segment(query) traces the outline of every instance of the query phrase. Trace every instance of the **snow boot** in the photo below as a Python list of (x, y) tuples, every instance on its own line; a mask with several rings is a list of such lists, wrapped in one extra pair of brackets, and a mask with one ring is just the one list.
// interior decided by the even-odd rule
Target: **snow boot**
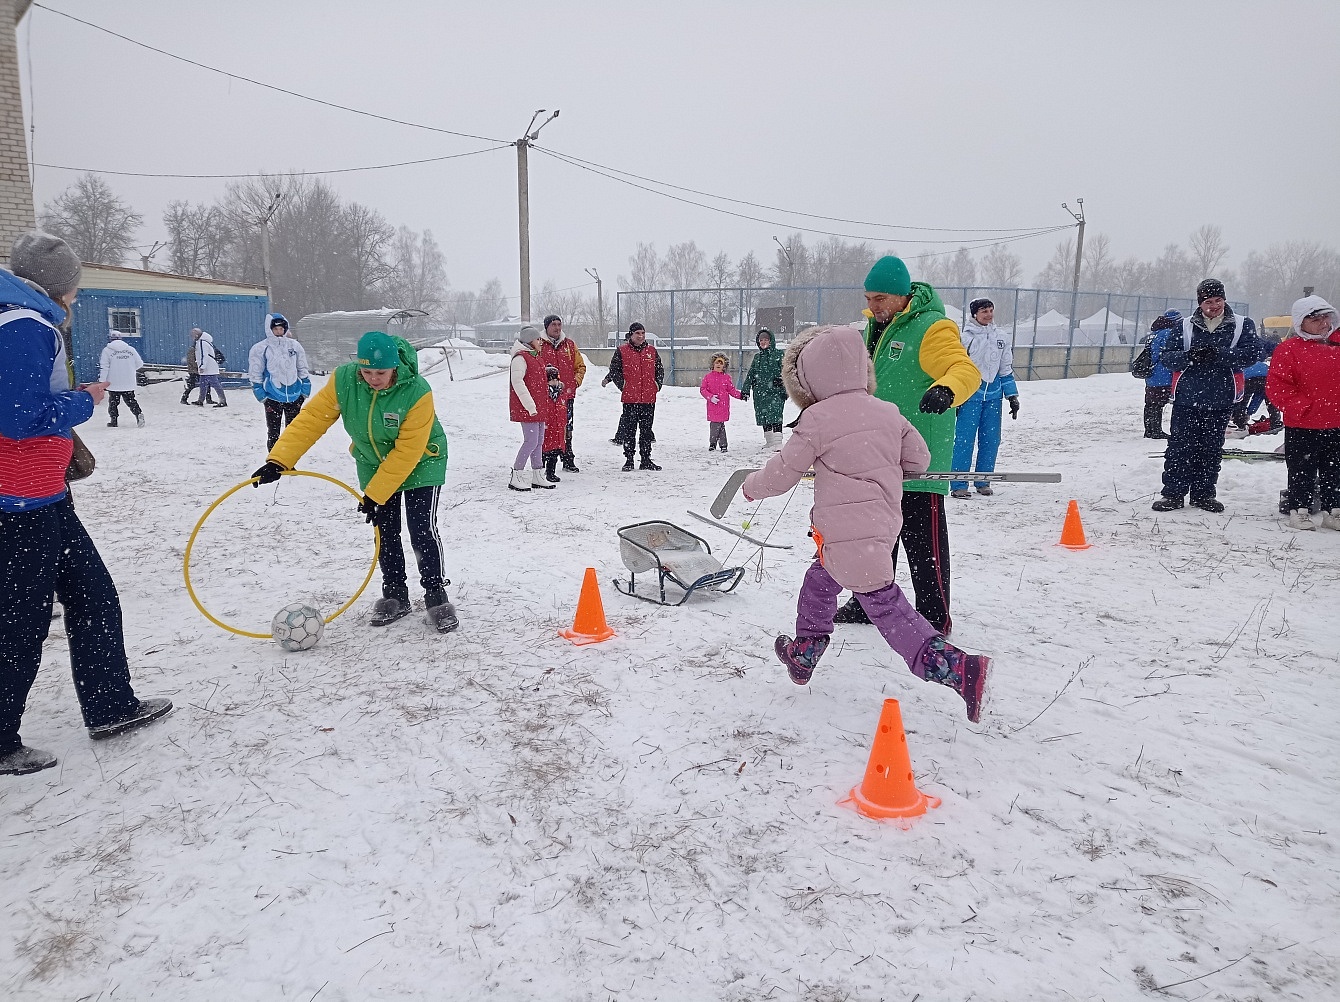
[(0, 775), (23, 775), (54, 767), (58, 761), (55, 754), (21, 745), (10, 752), (0, 754)]
[(957, 692), (964, 700), (967, 716), (970, 722), (977, 723), (986, 700), (986, 684), (991, 661), (989, 657), (978, 655), (971, 655), (947, 642), (943, 637), (938, 636), (929, 641), (919, 656), (926, 680), (945, 685)]
[(386, 626), (409, 614), (411, 610), (410, 602), (394, 597), (383, 597), (374, 604), (370, 624), (375, 627)]
[(1334, 530), (1340, 530), (1340, 508), (1333, 508), (1331, 511), (1322, 513), (1321, 522), (1322, 527)]
[(830, 637), (824, 636), (792, 638), (782, 635), (776, 638), (774, 646), (775, 653), (786, 667), (789, 676), (796, 685), (804, 685), (809, 682), (816, 666), (830, 642)]
[[(550, 490), (555, 489), (555, 485), (549, 481), (545, 470), (540, 468), (531, 469), (531, 488), (546, 489)], [(556, 476), (551, 479), (559, 480)]]
[(1224, 505), (1216, 499), (1212, 497), (1201, 499), (1192, 499), (1190, 502), (1191, 506), (1215, 514), (1222, 513), (1225, 509)]
[(1168, 434), (1160, 430), (1157, 432), (1146, 432), (1143, 437), (1146, 439), (1159, 440), (1166, 440), (1169, 438)]
[(94, 740), (102, 740), (142, 726), (165, 715), (173, 709), (173, 703), (167, 698), (153, 698), (138, 701), (138, 707), (135, 712), (119, 721), (95, 727), (88, 727), (89, 737)]
[(204, 407), (206, 402), (197, 400), (198, 401), (191, 401), (190, 405), (198, 407)]
[(545, 458), (545, 479), (550, 483), (556, 483), (561, 482), (561, 478), (557, 475), (555, 471), (559, 458), (559, 454), (551, 454)]
[(225, 408), (229, 405), (227, 405), (226, 401), (218, 403), (212, 405), (216, 409), (220, 409)]
[(426, 595), (427, 616), (426, 620), (429, 625), (435, 628), (438, 633), (446, 634), (454, 631), (458, 628), (459, 623), (454, 606), (449, 601), (446, 593), (444, 589), (430, 592)]
[(989, 484), (984, 486), (977, 486), (976, 490), (979, 495), (986, 496), (993, 496), (995, 492)]
[(641, 460), (638, 469), (650, 471), (660, 471), (664, 468), (652, 461), (650, 455), (645, 455)]
[(1158, 512), (1166, 512), (1181, 509), (1185, 506), (1182, 498), (1175, 498), (1162, 496), (1151, 505), (1151, 509)]
[(571, 456), (565, 456), (562, 460), (562, 471), (570, 473), (580, 473), (580, 470), (575, 463), (575, 457)]
[(622, 472), (630, 472), (634, 470), (634, 463), (632, 458), (628, 456), (621, 468)]
[(137, 427), (142, 428), (146, 426), (146, 421), (145, 417), (141, 414), (136, 416)]
[(833, 619), (836, 624), (857, 624), (868, 625), (872, 622), (858, 600), (853, 596), (841, 607), (837, 611)]
[(951, 497), (958, 499), (971, 499), (972, 495), (968, 489), (965, 488), (961, 489), (955, 489), (951, 491)]
[(512, 469), (510, 473), (509, 489), (517, 491), (527, 491), (531, 490), (531, 478), (529, 474), (525, 469), (519, 470)]
[[(1287, 522), (1289, 528), (1297, 530), (1315, 530), (1317, 527), (1317, 523), (1313, 522), (1309, 511), (1303, 508), (1299, 508), (1289, 512)], [(1323, 516), (1323, 525), (1325, 522), (1325, 518), (1329, 516)]]
[(107, 422), (107, 427), (114, 428), (118, 427), (118, 422), (114, 420)]

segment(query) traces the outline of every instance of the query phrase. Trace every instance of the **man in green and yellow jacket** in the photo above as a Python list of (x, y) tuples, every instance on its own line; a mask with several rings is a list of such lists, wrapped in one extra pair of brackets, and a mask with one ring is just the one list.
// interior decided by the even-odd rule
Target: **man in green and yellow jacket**
[(371, 625), (383, 627), (411, 611), (401, 533), (402, 503), (425, 594), (428, 623), (444, 634), (458, 628), (456, 613), (446, 594), (442, 552), (436, 512), (447, 463), (447, 441), (436, 417), (431, 385), (419, 374), (417, 352), (406, 340), (375, 330), (360, 337), (357, 360), (340, 366), (285, 430), (254, 477), (258, 484), (274, 482), (295, 464), (339, 418), (350, 438), (363, 497), (358, 509), (381, 530), (380, 564), (383, 596), (374, 606)]
[[(913, 281), (903, 260), (887, 255), (875, 263), (865, 280), (866, 316), (865, 340), (875, 368), (878, 398), (894, 403), (924, 438), (931, 454), (930, 471), (950, 471), (955, 431), (955, 415), (951, 408), (965, 403), (981, 385), (981, 376), (961, 343), (958, 326), (946, 317), (942, 300), (929, 284)], [(941, 634), (948, 635), (953, 627), (950, 614), (950, 553), (944, 501), (950, 487), (945, 481), (913, 481), (905, 484), (902, 503), (903, 523), (899, 539), (906, 552), (918, 610)], [(870, 622), (854, 597), (838, 613), (836, 622)]]

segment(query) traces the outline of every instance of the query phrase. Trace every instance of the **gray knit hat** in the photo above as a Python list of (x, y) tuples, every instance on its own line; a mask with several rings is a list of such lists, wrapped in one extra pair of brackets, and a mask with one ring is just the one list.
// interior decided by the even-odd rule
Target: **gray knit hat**
[(30, 231), (15, 240), (10, 255), (10, 268), (16, 276), (35, 282), (43, 288), (50, 297), (57, 299), (78, 288), (81, 276), (81, 265), (78, 257), (63, 239), (41, 231)]

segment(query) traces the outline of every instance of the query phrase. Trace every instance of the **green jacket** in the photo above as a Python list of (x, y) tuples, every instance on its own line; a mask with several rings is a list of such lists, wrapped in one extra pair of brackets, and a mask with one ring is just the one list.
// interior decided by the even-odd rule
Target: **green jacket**
[[(873, 317), (868, 321), (864, 337), (875, 364), (878, 398), (893, 402), (924, 438), (931, 453), (930, 471), (943, 472), (951, 471), (956, 419), (953, 407), (939, 415), (924, 413), (918, 408), (923, 395), (934, 384), (948, 385), (954, 392), (954, 407), (962, 404), (980, 387), (981, 375), (961, 344), (957, 325), (946, 318), (942, 301), (931, 285), (913, 281), (911, 300), (907, 309), (893, 318), (888, 327), (876, 338)], [(904, 490), (948, 494), (949, 484), (942, 481), (915, 481), (904, 484)]]
[(400, 357), (394, 382), (387, 390), (375, 391), (360, 377), (357, 362), (342, 364), (287, 428), (268, 458), (290, 469), (338, 418), (351, 438), (350, 450), (356, 461), (361, 490), (380, 505), (398, 491), (445, 484), (448, 441), (436, 416), (430, 384), (419, 375), (417, 352), (408, 342), (396, 337)]
[(748, 373), (740, 388), (742, 393), (751, 396), (757, 425), (780, 424), (783, 420), (783, 410), (787, 396), (785, 388), (776, 383), (781, 374), (783, 352), (773, 346), (765, 350), (761, 348), (754, 356)]

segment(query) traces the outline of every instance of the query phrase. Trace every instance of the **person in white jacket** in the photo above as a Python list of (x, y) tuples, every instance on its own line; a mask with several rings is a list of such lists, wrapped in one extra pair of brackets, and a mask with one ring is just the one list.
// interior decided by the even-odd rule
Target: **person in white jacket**
[(220, 401), (213, 405), (217, 408), (227, 407), (227, 403), (220, 377), (221, 368), (212, 336), (206, 331), (201, 331), (195, 342), (193, 350), (198, 370), (198, 385), (200, 393), (199, 398), (192, 402), (195, 406), (204, 406), (206, 395), (212, 388), (217, 394)]
[(101, 352), (98, 381), (107, 384), (108, 411), (109, 415), (108, 427), (118, 427), (119, 405), (122, 400), (136, 419), (138, 427), (144, 427), (146, 422), (136, 396), (137, 374), (145, 364), (135, 348), (125, 342), (121, 332), (111, 328), (108, 333), (109, 342)]
[[(982, 383), (977, 392), (957, 408), (952, 468), (960, 471), (993, 472), (1001, 440), (1002, 398), (1008, 401), (1012, 420), (1017, 418), (1020, 407), (1017, 387), (1012, 368), (1012, 337), (994, 324), (994, 304), (990, 299), (980, 298), (972, 301), (969, 307), (971, 318), (963, 326), (961, 340), (971, 360), (981, 374)], [(971, 498), (966, 481), (951, 481), (951, 496), (961, 499)], [(975, 483), (978, 494), (989, 496), (994, 493), (988, 481), (982, 480)], [(977, 453), (976, 467), (972, 466), (974, 447)]]
[(290, 335), (288, 322), (282, 314), (274, 313), (266, 316), (267, 336), (251, 348), (249, 355), (249, 376), (256, 399), (263, 404), (267, 426), (267, 450), (273, 449), (280, 436), (283, 423), (291, 424), (300, 412), (305, 401), (311, 393), (311, 383), (305, 351), (300, 343)]

